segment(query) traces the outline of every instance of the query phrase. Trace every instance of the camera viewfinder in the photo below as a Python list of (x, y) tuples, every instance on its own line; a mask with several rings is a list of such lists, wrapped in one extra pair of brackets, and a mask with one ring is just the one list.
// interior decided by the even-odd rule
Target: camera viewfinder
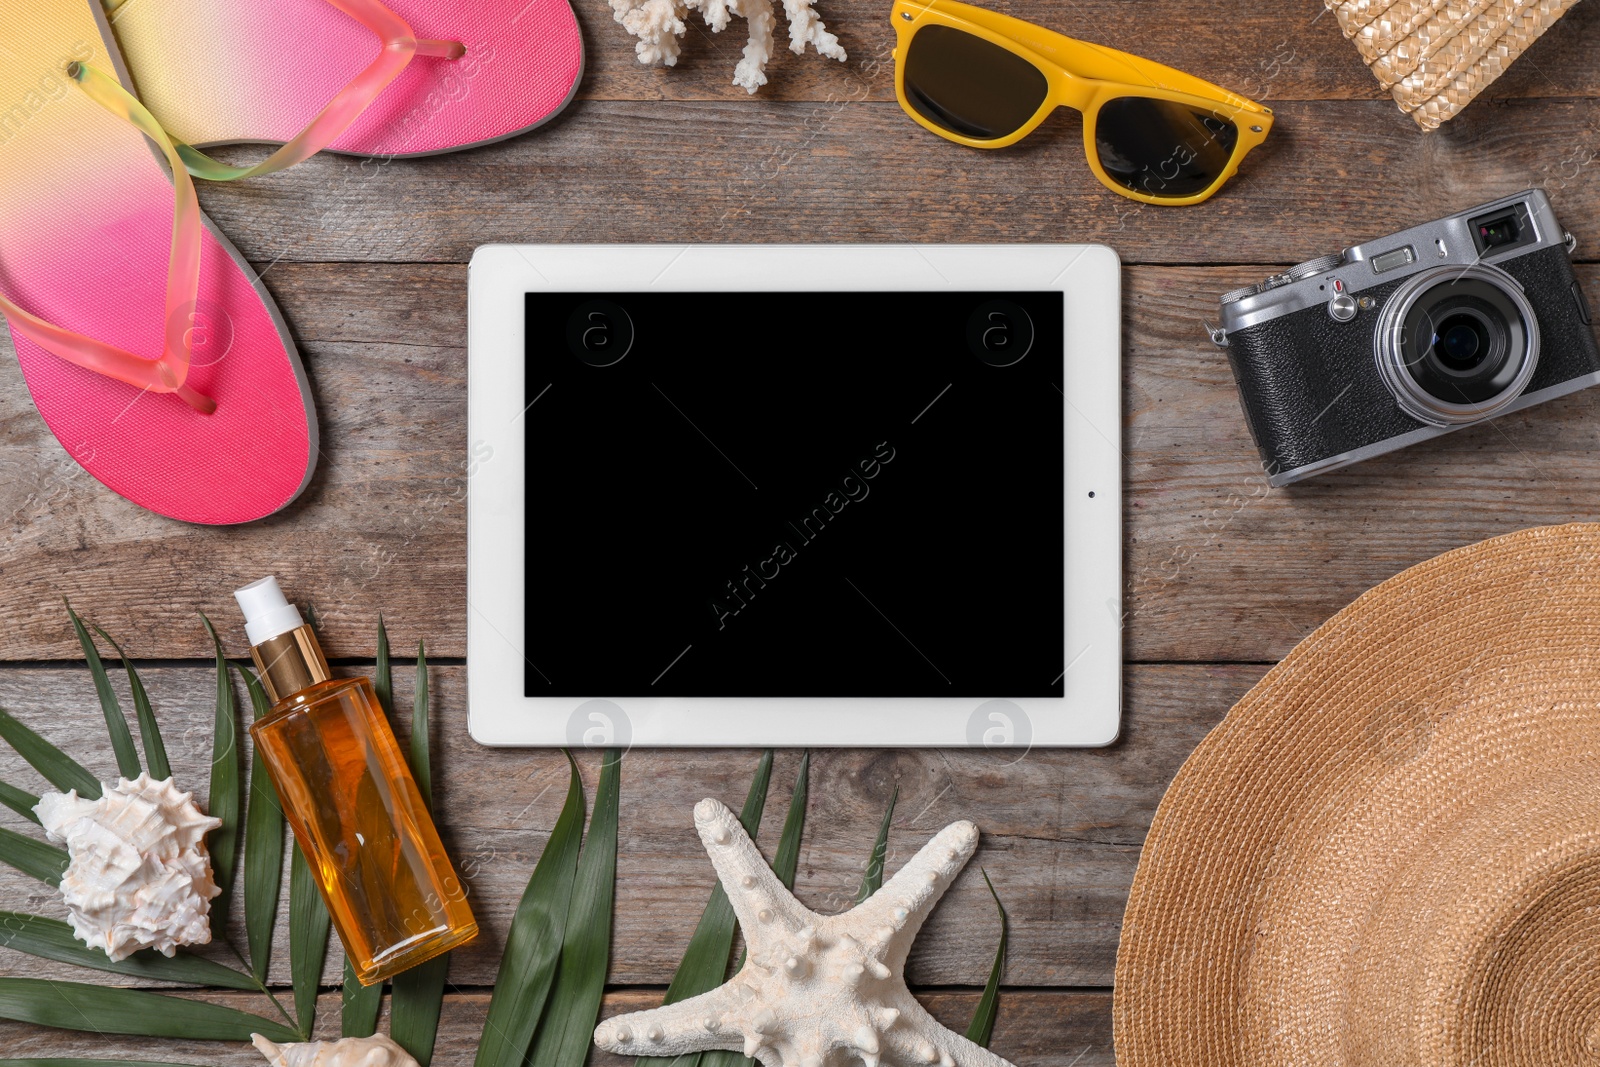
[(1494, 213), (1472, 219), (1469, 224), (1478, 252), (1482, 255), (1494, 254), (1531, 243), (1537, 239), (1529, 222), (1525, 205), (1518, 204)]

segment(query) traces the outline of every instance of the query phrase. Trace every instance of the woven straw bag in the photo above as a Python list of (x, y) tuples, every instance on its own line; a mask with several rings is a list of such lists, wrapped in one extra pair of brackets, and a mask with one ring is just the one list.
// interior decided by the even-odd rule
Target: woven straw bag
[(1463, 109), (1572, 6), (1576, 0), (1325, 0), (1327, 7), (1336, 13), (1345, 37), (1353, 40), (1380, 84), (1424, 130), (1434, 129)]

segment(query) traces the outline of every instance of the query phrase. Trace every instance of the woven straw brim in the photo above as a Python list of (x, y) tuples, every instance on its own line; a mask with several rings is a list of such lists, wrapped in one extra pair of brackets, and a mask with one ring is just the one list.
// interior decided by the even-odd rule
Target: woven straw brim
[(1115, 977), (1115, 1044), (1120, 1067), (1596, 1067), (1600, 1062), (1600, 524), (1580, 524), (1524, 531), (1445, 554), (1380, 584), (1304, 640), (1236, 705), (1186, 762), (1157, 811), (1130, 894)]
[(1335, 12), (1345, 36), (1353, 40), (1382, 87), (1425, 129), (1432, 129), (1456, 114), (1496, 79), (1578, 0), (1373, 0), (1326, 0), (1327, 7)]

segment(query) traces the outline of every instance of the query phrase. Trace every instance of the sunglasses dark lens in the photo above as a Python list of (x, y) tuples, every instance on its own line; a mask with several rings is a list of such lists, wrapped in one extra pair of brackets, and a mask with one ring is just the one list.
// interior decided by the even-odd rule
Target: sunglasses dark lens
[(1172, 101), (1141, 97), (1119, 97), (1105, 103), (1099, 111), (1094, 131), (1099, 163), (1112, 179), (1130, 190), (1161, 198), (1180, 198), (1198, 194), (1212, 186), (1225, 171), (1238, 141), (1238, 126), (1217, 114)]
[(978, 36), (948, 26), (930, 25), (918, 29), (911, 39), (904, 62), (903, 82), (906, 99), (920, 115), (947, 131), (976, 140), (997, 140), (1017, 131), (1036, 113), (1048, 94), (1048, 83), (1043, 73), (1030, 62)]

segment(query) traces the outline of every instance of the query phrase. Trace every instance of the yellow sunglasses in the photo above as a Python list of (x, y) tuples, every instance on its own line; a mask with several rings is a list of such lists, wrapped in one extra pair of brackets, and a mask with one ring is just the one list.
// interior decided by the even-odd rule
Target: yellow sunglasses
[(1195, 77), (1151, 61), (1062, 35), (1009, 16), (950, 0), (896, 0), (891, 17), (897, 32), (896, 89), (902, 108), (923, 127), (949, 140), (975, 148), (1000, 148), (1019, 142), (1060, 105), (1082, 111), (1086, 159), (1102, 184), (1124, 196), (1150, 204), (1185, 205), (1205, 201), (1234, 175), (1245, 155), (1265, 140), (1274, 119), (1271, 109)]

